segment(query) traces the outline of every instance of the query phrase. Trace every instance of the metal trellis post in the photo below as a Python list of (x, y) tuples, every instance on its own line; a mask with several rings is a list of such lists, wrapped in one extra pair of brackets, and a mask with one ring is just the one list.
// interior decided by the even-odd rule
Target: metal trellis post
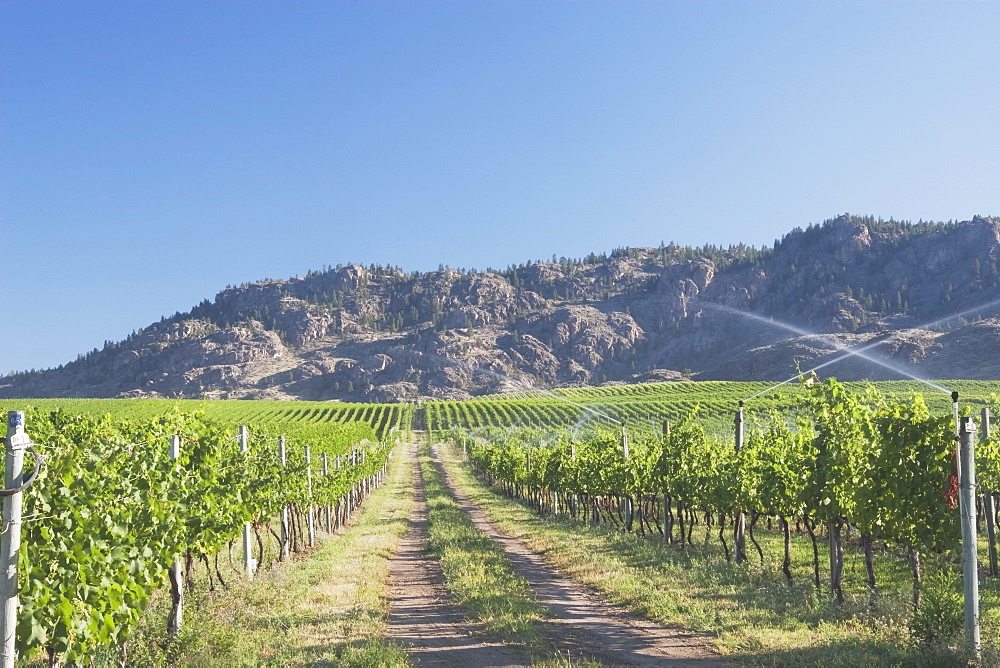
[[(19, 491), (3, 498), (3, 533), (0, 539), (0, 596), (2, 600), (0, 607), (0, 635), (4, 641), (0, 661), (3, 668), (14, 668), (16, 656), (15, 638), (16, 632), (16, 616), (19, 603), (18, 594), (18, 555), (21, 537), (22, 493)], [(9, 411), (5, 444), (5, 488), (12, 489), (21, 485), (23, 474), (23, 452), (30, 439), (24, 431), (24, 411)]]

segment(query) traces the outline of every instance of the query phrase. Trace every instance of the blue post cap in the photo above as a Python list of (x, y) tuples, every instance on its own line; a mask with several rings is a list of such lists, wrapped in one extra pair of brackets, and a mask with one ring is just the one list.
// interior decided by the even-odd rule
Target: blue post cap
[(7, 424), (8, 430), (15, 431), (19, 428), (23, 429), (24, 425), (24, 411), (9, 411)]

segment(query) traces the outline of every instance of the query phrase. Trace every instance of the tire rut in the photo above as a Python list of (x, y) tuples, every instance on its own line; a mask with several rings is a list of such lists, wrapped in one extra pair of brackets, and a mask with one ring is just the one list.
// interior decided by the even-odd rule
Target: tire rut
[(540, 603), (551, 611), (553, 618), (543, 624), (551, 644), (575, 658), (585, 658), (607, 665), (640, 666), (727, 666), (711, 648), (709, 640), (705, 636), (675, 627), (667, 627), (629, 615), (610, 605), (588, 588), (556, 572), (520, 540), (501, 534), (479, 506), (472, 503), (453, 482), (444, 468), (438, 446), (434, 444), (432, 451), (435, 465), (453, 496), (478, 529), (502, 546), (517, 573), (526, 580)]

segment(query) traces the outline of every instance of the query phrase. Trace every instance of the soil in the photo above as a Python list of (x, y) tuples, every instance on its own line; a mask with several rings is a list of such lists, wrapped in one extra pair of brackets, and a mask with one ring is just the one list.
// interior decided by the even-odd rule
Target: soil
[[(472, 503), (449, 479), (442, 465), (439, 450), (434, 446), (432, 450), (437, 468), (456, 500), (480, 530), (503, 548), (517, 573), (526, 580), (540, 603), (550, 611), (551, 618), (543, 623), (543, 632), (559, 656), (573, 661), (586, 660), (609, 666), (727, 666), (711, 649), (709, 638), (679, 628), (667, 627), (629, 615), (603, 601), (598, 594), (556, 572), (519, 540), (499, 533), (480, 508)], [(527, 659), (511, 648), (480, 641), (471, 636), (473, 629), (466, 621), (460, 607), (449, 603), (439, 565), (427, 552), (426, 508), (420, 469), (413, 455), (415, 499), (411, 531), (404, 539), (399, 552), (390, 565), (391, 603), (390, 638), (411, 647), (410, 655), (418, 665), (459, 666), (495, 666), (528, 665)]]

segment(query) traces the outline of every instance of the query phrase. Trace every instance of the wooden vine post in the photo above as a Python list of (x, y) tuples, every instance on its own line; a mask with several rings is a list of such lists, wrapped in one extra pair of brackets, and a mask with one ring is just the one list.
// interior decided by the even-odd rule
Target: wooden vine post
[[(631, 531), (633, 524), (633, 505), (629, 490), (625, 490), (624, 502), (625, 508), (625, 526), (627, 531)], [(629, 448), (628, 433), (623, 423), (621, 429), (621, 439), (622, 443), (623, 459), (625, 463), (625, 469), (626, 479), (628, 479), (628, 470)]]
[[(529, 446), (526, 451), (526, 470), (530, 477), (531, 467), (531, 450)], [(534, 505), (533, 495), (531, 490), (526, 483), (525, 485), (529, 501)]]
[[(336, 521), (338, 530), (341, 527), (343, 520), (344, 513), (343, 506), (345, 502), (344, 497), (337, 500), (337, 506)], [(335, 467), (335, 471), (339, 472), (341, 469), (341, 456), (336, 454), (334, 463)]]
[[(746, 561), (745, 519), (745, 514), (743, 510), (737, 510), (734, 522), (734, 550), (736, 563), (742, 563)], [(744, 444), (744, 402), (740, 399), (735, 418), (735, 451), (738, 455), (742, 449)]]
[[(356, 496), (356, 490), (357, 484), (353, 482), (348, 492), (346, 506), (346, 519), (349, 521), (353, 510)], [(352, 467), (356, 466), (356, 450), (352, 449), (345, 465)]]
[[(281, 539), (281, 560), (287, 559), (289, 555), (289, 527), (288, 508), (285, 504), (280, 511)], [(284, 436), (278, 436), (278, 446), (279, 456), (282, 467), (287, 467), (287, 456)]]
[[(177, 554), (169, 570), (169, 576), (172, 598), (172, 606), (168, 621), (168, 633), (172, 636), (177, 636), (182, 628), (183, 612), (183, 563), (179, 554)], [(170, 460), (176, 462), (180, 457), (180, 436), (174, 433), (171, 437), (170, 448)], [(175, 463), (175, 474), (179, 466)]]
[(315, 544), (315, 530), (313, 500), (312, 476), (311, 467), (311, 454), (310, 445), (304, 446), (306, 466), (308, 493), (308, 503), (309, 505), (307, 515), (308, 533), (309, 547), (313, 548)]
[[(251, 581), (254, 576), (257, 564), (252, 555), (251, 533), (252, 531), (251, 522), (247, 521), (244, 526), (242, 539), (244, 572)], [(239, 435), (240, 451), (245, 455), (249, 451), (247, 428), (241, 425), (239, 428)]]
[[(662, 523), (664, 544), (669, 544), (670, 540), (670, 531), (668, 527), (667, 519), (669, 514), (669, 500), (668, 489), (664, 481), (662, 505)], [(665, 446), (669, 440), (671, 429), (671, 425), (669, 420), (663, 420), (662, 427), (662, 433)]]
[[(989, 569), (989, 575), (994, 578), (999, 574), (996, 541), (996, 511), (993, 490), (982, 490), (982, 502), (988, 541)], [(981, 413), (981, 440), (986, 441), (990, 440), (991, 426), (991, 415), (988, 407), (983, 407)]]
[[(326, 530), (328, 533), (332, 532), (331, 515), (331, 507), (328, 502), (324, 507), (325, 509), (325, 521), (324, 525)], [(329, 475), (328, 460), (327, 452), (322, 453), (322, 475), (325, 477)]]

